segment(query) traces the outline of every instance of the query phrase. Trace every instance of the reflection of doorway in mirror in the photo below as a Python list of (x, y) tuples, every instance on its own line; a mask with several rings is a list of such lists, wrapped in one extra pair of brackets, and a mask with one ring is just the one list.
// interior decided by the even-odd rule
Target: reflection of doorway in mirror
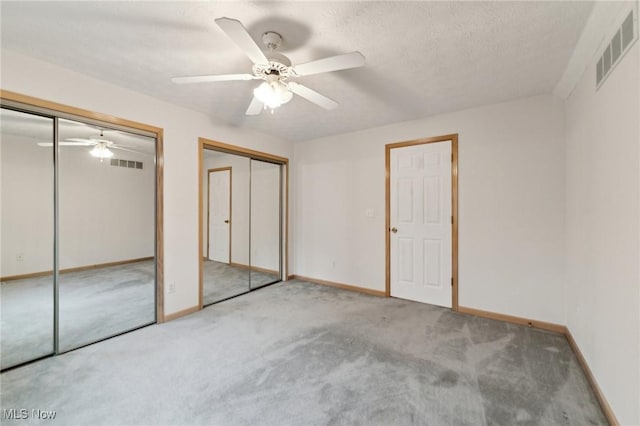
[(228, 264), (230, 263), (231, 243), (231, 187), (232, 183), (231, 172), (231, 167), (223, 167), (225, 168), (210, 169), (208, 175), (208, 259)]

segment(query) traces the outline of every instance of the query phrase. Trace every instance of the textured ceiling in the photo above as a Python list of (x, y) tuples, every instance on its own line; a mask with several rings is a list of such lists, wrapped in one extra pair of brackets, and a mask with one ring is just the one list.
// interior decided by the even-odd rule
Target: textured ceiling
[[(372, 127), (522, 97), (551, 92), (560, 79), (593, 5), (587, 2), (253, 2), (10, 2), (2, 1), (1, 46), (122, 86), (211, 115), (237, 126), (245, 127), (297, 141)], [(298, 97), (271, 114), (249, 117), (244, 115), (257, 81), (194, 84), (179, 86), (170, 82), (171, 76), (250, 72), (251, 63), (213, 22), (221, 15), (241, 20), (256, 41), (267, 30), (278, 31), (284, 39), (281, 51), (297, 64), (331, 55), (358, 50), (366, 56), (366, 67), (299, 78), (300, 82), (340, 102), (338, 110), (326, 111)]]

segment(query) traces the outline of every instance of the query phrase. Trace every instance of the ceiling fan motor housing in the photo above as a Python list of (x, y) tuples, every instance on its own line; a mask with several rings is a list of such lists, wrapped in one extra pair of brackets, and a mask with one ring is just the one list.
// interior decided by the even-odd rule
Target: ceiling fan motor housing
[(291, 66), (291, 61), (284, 55), (275, 51), (281, 46), (282, 40), (281, 34), (271, 31), (263, 33), (262, 40), (267, 49), (264, 53), (265, 57), (269, 60), (269, 64), (255, 64), (253, 67), (253, 71), (255, 76), (265, 79), (269, 76), (289, 77), (292, 73)]
[(253, 67), (253, 72), (257, 77), (266, 78), (266, 76), (275, 74), (284, 77), (288, 77), (292, 75), (291, 61), (285, 56), (276, 52), (271, 51), (269, 52), (265, 52), (265, 55), (270, 62), (267, 64), (255, 64)]

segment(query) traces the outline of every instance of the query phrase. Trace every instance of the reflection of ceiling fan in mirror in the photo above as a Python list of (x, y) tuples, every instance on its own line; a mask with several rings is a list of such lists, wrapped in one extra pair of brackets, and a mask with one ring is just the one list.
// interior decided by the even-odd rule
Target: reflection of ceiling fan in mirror
[[(90, 146), (94, 147), (90, 151), (91, 155), (102, 160), (105, 158), (110, 158), (115, 154), (110, 149), (114, 149), (131, 152), (139, 154), (144, 154), (138, 151), (130, 149), (127, 145), (116, 144), (115, 142), (105, 139), (104, 140), (103, 131), (101, 129), (99, 137), (90, 137), (89, 139), (81, 138), (69, 138), (59, 142), (58, 146)], [(37, 145), (44, 147), (52, 147), (54, 143), (48, 142), (42, 142)]]
[(234, 74), (179, 77), (172, 78), (173, 82), (178, 84), (212, 82), (219, 82), (239, 80), (264, 80), (261, 84), (253, 90), (254, 97), (246, 111), (246, 115), (258, 115), (264, 109), (268, 108), (272, 110), (290, 101), (295, 94), (325, 109), (330, 110), (338, 106), (337, 102), (305, 86), (289, 80), (299, 77), (316, 74), (359, 67), (363, 66), (365, 62), (364, 56), (358, 51), (329, 57), (293, 66), (286, 56), (276, 52), (282, 41), (282, 37), (277, 33), (269, 31), (263, 34), (262, 39), (268, 51), (264, 53), (255, 42), (240, 21), (228, 18), (220, 18), (215, 20), (217, 24), (236, 45), (245, 53), (254, 64), (252, 68), (252, 74)]

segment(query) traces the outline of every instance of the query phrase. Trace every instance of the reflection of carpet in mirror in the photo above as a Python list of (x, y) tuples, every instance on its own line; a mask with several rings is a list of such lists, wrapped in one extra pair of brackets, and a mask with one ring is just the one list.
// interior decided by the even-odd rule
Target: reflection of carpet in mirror
[(279, 281), (280, 279), (279, 274), (270, 274), (256, 270), (251, 271), (246, 267), (233, 266), (220, 262), (208, 260), (203, 260), (203, 301), (204, 305), (209, 304), (235, 296), (249, 291), (250, 287), (255, 288)]
[[(154, 260), (133, 263), (61, 274), (59, 287), (60, 313), (60, 350), (64, 351), (132, 329), (155, 322)], [(2, 368), (52, 353), (53, 342), (53, 276), (39, 277), (5, 282), (1, 283), (1, 330)]]

